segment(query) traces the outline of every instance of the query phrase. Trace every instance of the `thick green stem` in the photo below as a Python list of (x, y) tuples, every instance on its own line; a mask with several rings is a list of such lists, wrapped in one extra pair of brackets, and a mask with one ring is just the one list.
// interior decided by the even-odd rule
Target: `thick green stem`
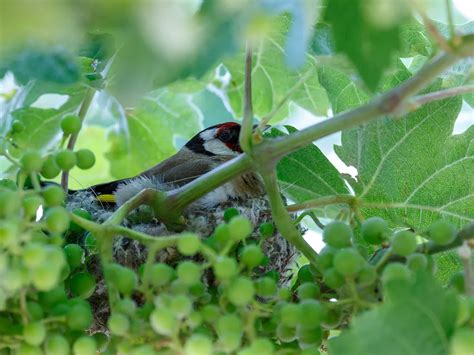
[(246, 48), (245, 63), (244, 92), (243, 106), (244, 108), (243, 118), (240, 135), (239, 139), (240, 145), (243, 151), (251, 154), (252, 144), (253, 118), (252, 95), (252, 82), (251, 78), (252, 68), (252, 49), (249, 43)]
[(295, 226), (291, 217), (287, 211), (281, 196), (274, 169), (267, 169), (262, 171), (262, 175), (270, 203), (274, 222), (277, 228), (285, 239), (286, 239), (298, 249), (312, 264), (316, 264), (317, 253), (315, 251), (303, 238)]

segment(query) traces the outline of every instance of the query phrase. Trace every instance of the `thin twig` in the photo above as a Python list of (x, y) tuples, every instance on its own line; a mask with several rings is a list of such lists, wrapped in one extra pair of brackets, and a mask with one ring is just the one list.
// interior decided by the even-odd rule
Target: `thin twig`
[(252, 72), (252, 49), (250, 44), (247, 44), (245, 58), (245, 66), (244, 89), (244, 98), (243, 107), (244, 109), (240, 135), (239, 140), (241, 148), (245, 152), (250, 153), (252, 148), (253, 115), (252, 98), (252, 80), (251, 76)]
[(451, 40), (455, 38), (456, 37), (456, 33), (455, 28), (453, 17), (452, 3), (451, 0), (445, 0), (446, 5), (447, 17), (448, 24), (450, 33), (450, 36)]
[[(435, 24), (433, 22), (419, 6), (417, 9), (418, 13), (422, 19), (424, 25), (428, 32), (438, 44), (440, 48), (447, 52), (451, 52), (453, 51), (449, 43), (448, 42), (439, 31)], [(416, 8), (416, 2), (413, 2)]]
[(427, 94), (414, 97), (409, 103), (410, 109), (417, 109), (421, 106), (430, 102), (437, 101), (456, 96), (468, 93), (474, 92), (474, 84), (470, 85), (460, 86), (434, 92)]

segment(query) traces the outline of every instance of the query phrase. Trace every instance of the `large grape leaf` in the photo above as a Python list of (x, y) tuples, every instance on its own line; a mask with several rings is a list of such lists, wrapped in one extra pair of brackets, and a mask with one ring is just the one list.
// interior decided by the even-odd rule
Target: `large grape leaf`
[(385, 288), (385, 300), (384, 304), (355, 318), (349, 330), (343, 331), (340, 336), (332, 338), (329, 342), (329, 354), (334, 355), (369, 355), (382, 354), (386, 355), (417, 354), (443, 355), (449, 353), (449, 340), (455, 330), (458, 304), (455, 295), (445, 290), (428, 274), (418, 274), (414, 282), (393, 282)]
[(175, 138), (180, 137), (187, 140), (201, 129), (202, 113), (193, 102), (191, 96), (186, 94), (179, 94), (163, 89), (148, 94), (136, 109), (127, 113), (128, 131), (127, 149), (115, 149), (113, 145), (106, 155), (111, 165), (111, 174), (116, 178), (130, 177), (147, 169), (173, 154), (176, 150), (174, 143)]
[[(290, 100), (307, 110), (318, 115), (327, 115), (328, 101), (326, 93), (319, 83), (315, 70), (316, 64), (316, 59), (308, 55), (306, 64), (298, 70), (289, 70), (285, 62), (286, 54), (285, 47), (285, 41), (290, 23), (290, 19), (285, 16), (279, 16), (273, 23), (273, 28), (268, 35), (254, 51), (254, 57), (252, 73), (253, 95), (253, 101), (254, 115), (262, 117), (274, 110), (284, 97), (291, 91)], [(242, 117), (242, 101), (244, 77), (244, 53), (223, 62), (231, 75), (231, 80), (227, 92), (230, 105), (236, 117)], [(288, 113), (288, 105), (284, 105), (274, 117), (274, 121), (287, 117)], [(308, 76), (303, 84), (298, 85), (304, 76)]]

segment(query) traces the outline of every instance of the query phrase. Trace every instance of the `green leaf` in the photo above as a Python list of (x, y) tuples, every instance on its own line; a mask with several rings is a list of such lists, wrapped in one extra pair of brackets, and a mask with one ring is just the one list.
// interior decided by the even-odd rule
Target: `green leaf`
[(456, 325), (457, 309), (456, 295), (445, 291), (430, 274), (417, 274), (415, 282), (393, 282), (385, 288), (386, 296), (384, 304), (355, 318), (349, 330), (343, 331), (340, 336), (332, 338), (329, 342), (329, 351), (331, 355), (349, 354), (353, 355), (382, 354), (386, 355), (417, 354), (443, 355), (449, 353), (449, 340), (453, 333)]
[[(400, 47), (400, 27), (406, 16), (404, 13), (403, 4), (395, 5), (397, 13), (386, 14), (380, 11), (383, 6), (376, 7), (377, 2), (368, 3), (362, 0), (332, 0), (327, 3), (324, 19), (331, 25), (336, 49), (347, 55), (368, 87), (372, 90), (376, 88), (386, 68), (391, 64), (393, 55)], [(385, 15), (399, 16), (396, 18), (376, 20)], [(394, 2), (383, 2), (384, 5), (397, 4)]]
[(137, 108), (127, 114), (128, 122), (128, 140), (126, 149), (116, 149), (112, 146), (106, 155), (111, 165), (111, 174), (116, 178), (130, 177), (147, 169), (175, 153), (174, 139), (180, 137), (187, 140), (200, 130), (201, 112), (194, 104), (191, 97), (185, 94), (178, 94), (162, 89), (151, 93), (145, 97)]
[(310, 48), (313, 53), (317, 55), (325, 55), (329, 56), (334, 54), (334, 44), (332, 39), (332, 35), (331, 28), (328, 24), (324, 23), (317, 23), (314, 29), (314, 33), (311, 44)]
[[(280, 16), (273, 23), (274, 27), (258, 48), (254, 48), (254, 56), (252, 72), (253, 98), (253, 104), (254, 114), (261, 118), (268, 114), (275, 109), (285, 96), (292, 90), (289, 100), (294, 102), (310, 112), (320, 115), (327, 115), (328, 103), (326, 93), (319, 83), (316, 73), (316, 59), (308, 55), (306, 63), (300, 70), (290, 71), (287, 67), (285, 60), (287, 54), (284, 48), (285, 39), (290, 25), (290, 20), (285, 16)], [(242, 117), (242, 101), (244, 78), (244, 53), (223, 62), (231, 75), (231, 79), (227, 93), (231, 107), (236, 117)], [(285, 104), (273, 118), (273, 123), (288, 116), (288, 104)], [(298, 87), (298, 82), (307, 74), (307, 79)]]
[[(308, 200), (330, 195), (343, 194), (348, 194), (349, 192), (340, 174), (337, 170), (320, 150), (319, 148), (312, 144), (282, 158), (277, 166), (277, 173), (278, 181), (282, 188), (284, 194), (296, 202), (303, 202)], [(277, 129), (272, 129), (270, 135), (274, 137), (285, 135)], [(297, 131), (294, 127), (285, 126), (291, 134)]]
[(409, 23), (403, 24), (400, 29), (400, 49), (399, 56), (403, 58), (412, 57), (417, 56), (415, 55), (430, 56), (433, 51), (432, 44), (424, 26), (413, 18)]
[(20, 83), (24, 84), (31, 80), (37, 79), (45, 81), (63, 84), (72, 84), (79, 80), (80, 72), (79, 66), (75, 59), (68, 52), (63, 49), (59, 48), (52, 49), (47, 51), (38, 49), (29, 48), (15, 54), (11, 57), (3, 60), (3, 62), (0, 66), (0, 72), (3, 70), (8, 70), (13, 72), (16, 78)]

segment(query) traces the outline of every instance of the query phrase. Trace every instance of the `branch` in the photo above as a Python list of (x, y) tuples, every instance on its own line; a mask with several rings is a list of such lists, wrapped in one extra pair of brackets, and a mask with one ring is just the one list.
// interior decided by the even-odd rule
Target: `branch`
[(460, 86), (434, 92), (428, 94), (422, 95), (417, 96), (410, 101), (409, 105), (411, 109), (417, 109), (423, 105), (430, 102), (441, 100), (451, 97), (468, 93), (474, 92), (474, 84), (470, 85)]
[(252, 98), (252, 83), (251, 79), (252, 69), (252, 49), (250, 45), (251, 44), (247, 44), (245, 58), (245, 66), (244, 89), (244, 100), (243, 105), (244, 109), (243, 118), (239, 140), (241, 148), (245, 152), (250, 153), (252, 148), (253, 115)]
[[(96, 93), (95, 89), (89, 88), (86, 93), (83, 101), (79, 110), (78, 116), (82, 122), (83, 122), (92, 101)], [(65, 192), (68, 191), (69, 171), (63, 171), (61, 178), (61, 185)], [(79, 131), (78, 133), (72, 134), (69, 139), (66, 149), (73, 150), (78, 137)]]
[(276, 226), (285, 239), (293, 245), (314, 265), (316, 261), (317, 254), (314, 250), (303, 238), (293, 223), (292, 219), (287, 211), (281, 196), (274, 169), (270, 169), (262, 171), (262, 175), (267, 193), (270, 203), (273, 219)]

